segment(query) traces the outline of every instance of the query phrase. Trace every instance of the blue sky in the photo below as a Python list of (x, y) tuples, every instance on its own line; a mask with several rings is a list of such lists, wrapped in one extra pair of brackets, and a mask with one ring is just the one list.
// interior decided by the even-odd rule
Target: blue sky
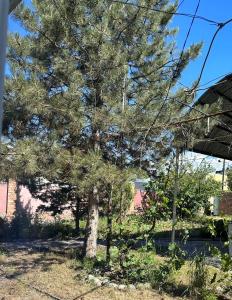
[[(232, 22), (221, 30), (216, 39), (205, 68), (200, 85), (203, 85), (212, 80), (224, 74), (232, 72), (232, 60), (231, 56), (232, 50)], [(181, 80), (184, 85), (189, 86), (198, 78), (209, 44), (217, 27), (201, 20), (196, 19), (193, 26), (187, 45), (188, 46), (193, 43), (199, 42), (203, 42), (203, 47), (199, 57), (195, 61), (191, 63), (185, 71)], [(218, 1), (214, 0), (201, 0), (200, 6), (197, 14), (219, 22), (223, 22), (231, 18), (232, 18), (232, 0), (222, 0)], [(171, 26), (179, 28), (179, 32), (176, 38), (177, 44), (181, 49), (192, 18), (175, 16), (171, 22)], [(195, 10), (198, 0), (184, 0), (178, 12), (180, 12), (193, 14)], [(24, 33), (20, 25), (15, 22), (12, 17), (10, 17), (9, 24), (9, 32), (15, 32)], [(24, 0), (25, 3), (30, 5), (31, 0)], [(214, 159), (217, 169), (220, 168), (221, 162), (219, 166)], [(210, 84), (204, 86), (204, 88), (212, 84), (214, 82), (210, 82)], [(188, 155), (192, 157), (192, 153)]]
[[(206, 66), (201, 82), (202, 85), (213, 79), (224, 74), (232, 72), (232, 61), (231, 57), (232, 49), (232, 22), (221, 30), (216, 39)], [(217, 27), (201, 20), (195, 20), (189, 39), (188, 45), (199, 41), (203, 41), (203, 47), (200, 55), (195, 62), (191, 63), (185, 72), (181, 82), (188, 86), (198, 77), (204, 59), (209, 46), (209, 44)], [(231, 18), (232, 18), (232, 0), (222, 0), (218, 1), (212, 0), (201, 0), (200, 6), (197, 14), (217, 21), (222, 22)], [(191, 19), (178, 16), (172, 22), (173, 26), (177, 26), (179, 29), (179, 33), (177, 37), (177, 41), (179, 46), (183, 45), (184, 40), (191, 21)], [(198, 1), (196, 0), (185, 0), (179, 10), (181, 12), (193, 14)]]

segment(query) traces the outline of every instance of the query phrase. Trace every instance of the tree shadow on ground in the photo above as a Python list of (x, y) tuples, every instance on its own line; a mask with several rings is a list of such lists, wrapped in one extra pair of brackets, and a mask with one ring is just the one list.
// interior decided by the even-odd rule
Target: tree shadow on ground
[(38, 253), (34, 252), (18, 251), (19, 252), (15, 253), (8, 252), (7, 256), (5, 260), (6, 261), (1, 261), (1, 266), (5, 268), (9, 268), (10, 271), (8, 277), (12, 279), (27, 273), (33, 270), (38, 270), (44, 272), (45, 272), (49, 271), (52, 265), (57, 264), (61, 264), (65, 262), (65, 258), (61, 256), (54, 255), (51, 253)]

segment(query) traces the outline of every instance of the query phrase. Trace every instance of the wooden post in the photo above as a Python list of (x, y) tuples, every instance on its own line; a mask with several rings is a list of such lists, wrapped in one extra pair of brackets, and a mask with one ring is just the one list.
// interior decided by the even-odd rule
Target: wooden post
[(174, 193), (173, 198), (172, 215), (172, 228), (171, 239), (171, 243), (175, 243), (175, 228), (177, 220), (177, 215), (176, 211), (177, 207), (176, 206), (178, 194), (179, 188), (179, 150), (180, 149), (176, 148), (176, 152), (175, 167), (175, 180)]
[(106, 247), (106, 260), (109, 265), (111, 257), (110, 255), (110, 251), (112, 238), (112, 205), (113, 189), (113, 185), (112, 187), (111, 185), (110, 190), (108, 197), (107, 217), (107, 230)]
[(224, 191), (224, 187), (225, 175), (225, 159), (223, 159), (223, 163), (222, 174), (222, 191)]
[(228, 225), (228, 232), (229, 246), (229, 253), (232, 258), (232, 223), (231, 221)]

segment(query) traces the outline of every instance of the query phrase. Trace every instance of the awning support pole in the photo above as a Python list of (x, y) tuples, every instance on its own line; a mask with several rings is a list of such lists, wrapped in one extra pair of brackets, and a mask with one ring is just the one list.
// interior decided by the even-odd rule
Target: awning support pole
[(222, 191), (224, 191), (225, 185), (224, 187), (225, 183), (225, 159), (223, 159), (223, 163), (222, 174)]
[(172, 214), (172, 226), (171, 239), (171, 243), (175, 243), (175, 229), (177, 221), (177, 201), (179, 189), (179, 157), (180, 153), (178, 148), (176, 148), (176, 152), (175, 167), (175, 182), (173, 199)]
[(3, 105), (4, 85), (5, 67), (6, 55), (7, 35), (8, 16), (9, 8), (9, 0), (0, 0), (0, 139), (1, 141), (2, 132), (3, 112)]
[(228, 232), (229, 246), (229, 254), (232, 258), (232, 223), (231, 221), (228, 225)]

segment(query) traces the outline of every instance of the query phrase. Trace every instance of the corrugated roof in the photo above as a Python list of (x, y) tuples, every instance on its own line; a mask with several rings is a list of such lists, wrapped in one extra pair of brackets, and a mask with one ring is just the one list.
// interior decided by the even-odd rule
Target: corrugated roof
[[(225, 112), (225, 113), (217, 117), (218, 121), (204, 139), (194, 144), (191, 150), (198, 153), (209, 155), (225, 159), (232, 160), (232, 112)], [(225, 111), (232, 110), (232, 74), (226, 76), (221, 80), (209, 88), (198, 100), (196, 104), (196, 107), (202, 106), (208, 104), (210, 105), (221, 100), (222, 102), (222, 106), (219, 110)]]
[(145, 191), (145, 187), (148, 183), (150, 179), (136, 179), (135, 181), (134, 179), (134, 184), (136, 189), (141, 191)]
[(10, 4), (9, 13), (11, 13), (22, 0), (10, 0)]

